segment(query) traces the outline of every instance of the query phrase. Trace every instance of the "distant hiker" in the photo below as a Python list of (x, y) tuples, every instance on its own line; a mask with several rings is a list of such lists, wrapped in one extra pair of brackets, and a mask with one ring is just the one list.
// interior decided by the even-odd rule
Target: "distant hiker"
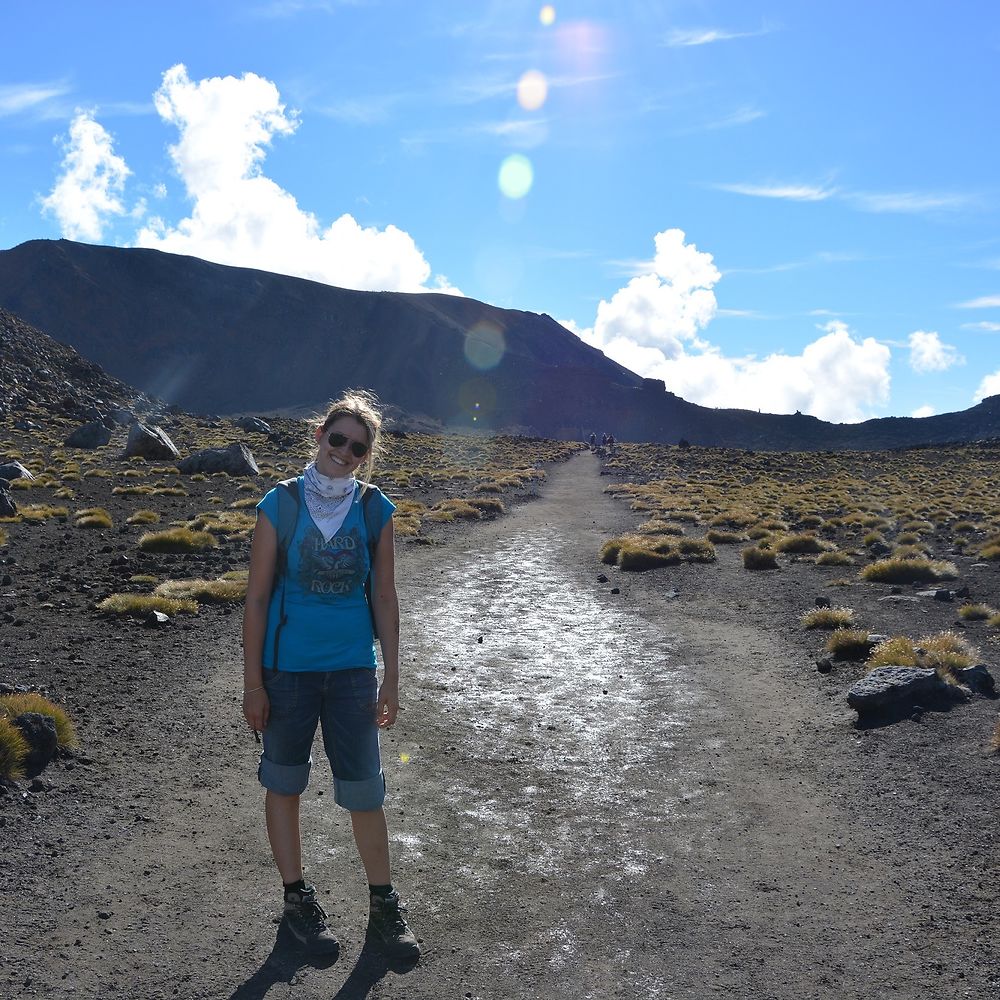
[(589, 439), (589, 445), (592, 452), (596, 449), (596, 433), (591, 432)]
[(606, 447), (608, 443), (608, 433), (603, 433), (602, 436), (601, 446)]
[(613, 453), (615, 443), (615, 439), (613, 433), (608, 433), (606, 442), (609, 452), (609, 453)]
[[(293, 934), (317, 954), (336, 955), (340, 948), (315, 891), (303, 878), (299, 812), (300, 796), (307, 786), (312, 760), (310, 753), (318, 723), (322, 724), (324, 747), (332, 768), (334, 802), (350, 811), (354, 838), (369, 882), (370, 904), (367, 938), (396, 958), (416, 960), (421, 950), (403, 915), (405, 910), (391, 880), (388, 834), (383, 805), (386, 787), (379, 756), (379, 729), (394, 725), (399, 707), (399, 609), (394, 577), (393, 504), (375, 487), (354, 477), (363, 462), (366, 481), (371, 477), (382, 422), (373, 395), (353, 390), (334, 402), (315, 430), (316, 454), (301, 476), (273, 488), (258, 504), (243, 625), (244, 659), (243, 713), (251, 729), (264, 735), (258, 777), (265, 789), (266, 824), (272, 852), (284, 885), (284, 918)], [(380, 688), (377, 683), (374, 629), (381, 641), (384, 674)]]

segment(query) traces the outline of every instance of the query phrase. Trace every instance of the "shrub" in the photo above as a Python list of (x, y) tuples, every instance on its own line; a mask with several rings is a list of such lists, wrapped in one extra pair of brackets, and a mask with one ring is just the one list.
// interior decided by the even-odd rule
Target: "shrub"
[(982, 547), (977, 555), (981, 559), (991, 561), (1000, 561), (1000, 542), (993, 542)]
[(854, 611), (850, 608), (840, 606), (828, 608), (818, 607), (809, 610), (803, 614), (800, 619), (801, 625), (807, 629), (829, 629), (846, 628), (854, 624)]
[(742, 559), (745, 570), (762, 570), (777, 569), (778, 565), (775, 553), (768, 549), (763, 549), (756, 547), (749, 547), (742, 550)]
[(641, 524), (636, 530), (641, 534), (648, 534), (678, 536), (682, 536), (684, 529), (679, 525), (663, 520), (654, 518)]
[(466, 500), (458, 499), (441, 500), (433, 506), (427, 516), (430, 520), (450, 521), (456, 518), (475, 520), (482, 518), (482, 512)]
[(893, 557), (876, 561), (863, 568), (859, 573), (859, 577), (870, 582), (889, 583), (931, 582), (946, 579), (954, 579), (959, 575), (954, 563), (942, 561), (933, 561), (923, 557), (902, 559)]
[(863, 543), (866, 547), (871, 547), (877, 545), (885, 545), (886, 541), (884, 536), (879, 532), (873, 531), (865, 534), (862, 539)]
[(167, 553), (181, 553), (202, 551), (216, 547), (217, 543), (213, 535), (205, 531), (196, 531), (186, 527), (176, 527), (158, 532), (147, 532), (140, 537), (138, 544), (140, 549), (145, 551)]
[(197, 579), (166, 581), (158, 585), (153, 592), (153, 596), (181, 600), (189, 598), (200, 603), (224, 604), (243, 600), (246, 595), (247, 583), (245, 579), (219, 579), (213, 580)]
[(495, 516), (505, 514), (505, 507), (500, 499), (492, 498), (474, 498), (469, 500), (470, 505), (478, 509), (484, 514)]
[[(232, 509), (241, 510), (256, 507), (258, 501), (257, 495), (236, 500), (229, 505)], [(252, 485), (250, 489), (256, 489)]]
[(40, 694), (33, 692), (28, 692), (0, 696), (0, 715), (11, 720), (22, 714), (30, 712), (41, 714), (52, 719), (56, 729), (58, 745), (63, 748), (77, 746), (77, 741), (74, 726), (65, 710)]
[(958, 613), (962, 619), (971, 621), (988, 620), (993, 616), (997, 615), (996, 611), (985, 604), (977, 603), (969, 603), (960, 607)]
[(955, 523), (952, 527), (953, 533), (972, 533), (978, 530), (977, 524), (967, 520), (963, 520)]
[(825, 645), (825, 649), (837, 660), (858, 661), (866, 659), (872, 650), (872, 644), (869, 640), (869, 633), (865, 630), (841, 628), (832, 632)]
[(669, 550), (665, 552), (659, 552), (639, 546), (626, 546), (618, 552), (618, 564), (623, 571), (643, 571), (669, 565), (676, 565), (681, 561), (679, 553), (675, 550)]
[(957, 671), (977, 663), (979, 659), (979, 652), (968, 640), (951, 631), (945, 631), (919, 639), (917, 647), (920, 665), (934, 668), (943, 679), (955, 681)]
[(112, 489), (112, 495), (134, 496), (139, 495), (150, 495), (154, 493), (154, 488), (148, 485), (140, 486), (117, 486)]
[(895, 665), (902, 666), (918, 666), (918, 657), (913, 641), (904, 636), (896, 636), (882, 641), (873, 648), (868, 658), (866, 666), (870, 670), (883, 666)]
[(829, 543), (817, 539), (813, 533), (805, 533), (788, 535), (778, 541), (775, 546), (776, 550), (783, 553), (820, 553), (826, 551), (831, 547)]
[(0, 715), (0, 779), (14, 781), (24, 776), (23, 762), (30, 751), (30, 747), (20, 729), (7, 718)]
[(160, 516), (157, 512), (147, 509), (141, 509), (136, 511), (128, 518), (126, 523), (131, 524), (151, 524), (160, 522)]
[(818, 565), (831, 565), (836, 566), (851, 565), (853, 561), (847, 553), (840, 551), (828, 551), (819, 555), (816, 561)]
[(898, 559), (905, 559), (926, 558), (930, 551), (922, 544), (915, 545), (898, 545), (893, 548), (892, 553), (892, 557)]
[(106, 509), (99, 507), (87, 508), (78, 511), (74, 516), (74, 526), (81, 528), (108, 529), (113, 527), (112, 518)]
[(154, 610), (169, 615), (184, 613), (196, 614), (198, 609), (197, 603), (191, 599), (175, 599), (161, 596), (120, 593), (114, 593), (100, 602), (95, 609), (104, 614), (145, 618)]

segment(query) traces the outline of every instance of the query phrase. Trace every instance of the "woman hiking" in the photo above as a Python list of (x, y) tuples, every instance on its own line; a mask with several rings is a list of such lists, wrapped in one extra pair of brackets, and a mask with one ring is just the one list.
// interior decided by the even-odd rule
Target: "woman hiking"
[[(399, 609), (394, 577), (393, 504), (375, 487), (354, 477), (363, 463), (365, 480), (370, 480), (382, 421), (372, 394), (351, 390), (335, 401), (315, 430), (316, 454), (302, 476), (274, 488), (258, 503), (243, 624), (244, 666), (243, 714), (250, 727), (264, 736), (258, 776), (265, 789), (265, 814), (269, 843), (284, 886), (284, 918), (291, 932), (315, 954), (336, 955), (340, 947), (313, 885), (306, 883), (302, 868), (299, 802), (310, 776), (312, 742), (319, 723), (332, 771), (334, 802), (350, 812), (354, 839), (369, 882), (370, 905), (367, 938), (396, 959), (417, 959), (421, 952), (391, 878), (387, 825), (383, 807), (385, 784), (379, 756), (379, 729), (394, 725), (399, 707)], [(377, 684), (373, 624), (381, 643), (384, 671), (381, 686)]]

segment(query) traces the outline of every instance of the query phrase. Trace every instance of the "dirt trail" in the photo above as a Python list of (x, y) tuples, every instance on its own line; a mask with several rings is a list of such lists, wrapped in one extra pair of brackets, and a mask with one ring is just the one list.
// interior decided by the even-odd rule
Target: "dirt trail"
[[(998, 995), (987, 913), (997, 883), (992, 839), (950, 845), (927, 823), (922, 834), (904, 826), (923, 783), (913, 763), (898, 785), (869, 769), (889, 760), (886, 744), (852, 731), (841, 700), (798, 678), (800, 650), (780, 639), (757, 584), (718, 565), (635, 576), (601, 568), (595, 557), (602, 542), (636, 519), (604, 493), (596, 458), (585, 453), (552, 471), (539, 499), (490, 524), (452, 534), (442, 546), (400, 545), (399, 584), (404, 605), (403, 714), (383, 743), (396, 874), (426, 954), (415, 970), (392, 970), (362, 945), (367, 900), (346, 817), (331, 803), (322, 762), (304, 799), (304, 853), (344, 947), (338, 963), (319, 968), (290, 943), (274, 922), (280, 891), (265, 842), (254, 763), (257, 752), (238, 716), (238, 614), (180, 633), (137, 656), (140, 665), (158, 659), (156, 682), (127, 685), (142, 701), (131, 754), (97, 756), (82, 785), (64, 782), (82, 812), (49, 861), (32, 838), (6, 845), (25, 892), (0, 896), (12, 951), (0, 973), (0, 995), (232, 998), (609, 998), (902, 998)], [(954, 931), (972, 896), (956, 897), (954, 863), (965, 863), (962, 886), (979, 881), (978, 924)], [(95, 679), (95, 697), (125, 699), (120, 673)], [(104, 781), (119, 791), (99, 798), (88, 785)]]

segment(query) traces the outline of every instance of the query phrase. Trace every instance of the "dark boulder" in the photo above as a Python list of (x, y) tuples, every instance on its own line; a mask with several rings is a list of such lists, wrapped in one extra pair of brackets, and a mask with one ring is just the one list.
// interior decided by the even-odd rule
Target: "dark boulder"
[(65, 446), (84, 449), (94, 449), (108, 444), (111, 439), (111, 432), (104, 424), (102, 420), (93, 420), (75, 429), (65, 440)]
[(140, 457), (157, 461), (170, 461), (179, 458), (179, 452), (167, 434), (160, 427), (136, 422), (130, 428), (125, 450), (125, 457)]
[(234, 476), (256, 476), (260, 474), (254, 457), (248, 448), (241, 443), (235, 442), (225, 448), (205, 449), (197, 452), (180, 461), (177, 465), (179, 472), (188, 475), (197, 473), (208, 474), (224, 472)]

